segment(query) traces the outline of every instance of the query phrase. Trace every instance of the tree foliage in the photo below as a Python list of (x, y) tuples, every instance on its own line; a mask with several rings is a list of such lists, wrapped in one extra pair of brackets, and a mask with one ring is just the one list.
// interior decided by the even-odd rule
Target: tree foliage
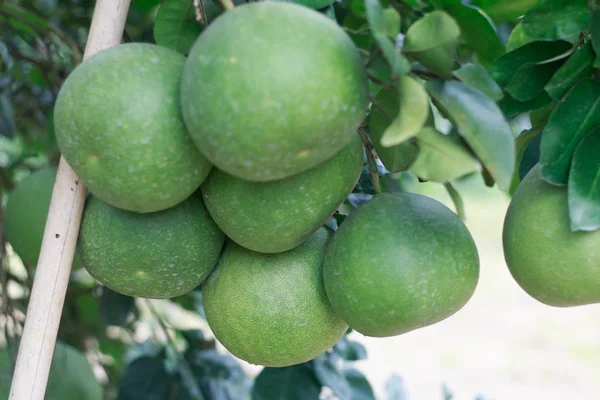
[[(600, 10), (594, 1), (580, 0), (338, 0), (293, 0), (333, 18), (353, 40), (362, 55), (368, 73), (371, 102), (369, 114), (359, 130), (369, 159), (357, 187), (327, 225), (335, 229), (352, 209), (379, 191), (401, 191), (403, 179), (410, 177), (446, 186), (459, 214), (464, 215), (462, 200), (453, 183), (472, 174), (480, 174), (488, 184), (512, 194), (522, 178), (536, 162), (541, 164), (543, 179), (568, 188), (571, 231), (590, 231), (600, 228), (600, 127)], [(129, 399), (317, 399), (323, 393), (342, 399), (375, 399), (372, 387), (352, 363), (367, 357), (364, 347), (345, 336), (333, 349), (307, 363), (279, 369), (265, 367), (254, 381), (237, 360), (220, 352), (205, 331), (179, 328), (168, 321), (168, 312), (159, 312), (151, 302), (126, 297), (99, 286), (82, 271), (72, 272), (58, 338), (88, 354), (94, 354), (105, 375), (106, 398)], [(81, 60), (93, 9), (92, 0), (17, 0), (0, 2), (0, 188), (4, 202), (19, 180), (48, 164), (56, 164), (60, 156), (53, 131), (53, 104), (63, 81)], [(133, 0), (123, 41), (156, 43), (186, 55), (198, 35), (224, 11), (221, 4), (213, 0)], [(35, 266), (21, 264), (2, 237), (0, 322), (9, 346), (22, 329)], [(203, 317), (200, 289), (160, 304)], [(388, 399), (404, 399), (401, 379), (389, 379)], [(143, 320), (154, 328), (152, 334), (143, 342), (135, 334)], [(16, 295), (6, 290), (11, 285), (19, 288)]]

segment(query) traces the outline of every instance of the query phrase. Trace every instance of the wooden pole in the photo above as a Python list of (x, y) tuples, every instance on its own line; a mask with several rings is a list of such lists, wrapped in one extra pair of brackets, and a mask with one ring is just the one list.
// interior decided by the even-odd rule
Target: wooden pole
[[(87, 189), (70, 167), (65, 159), (61, 157), (52, 196), (49, 212), (27, 312), (25, 325), (17, 357), (9, 400), (43, 400), (45, 393), (63, 307), (80, 227)], [(85, 59), (106, 48), (120, 44), (131, 0), (97, 0), (94, 11), (84, 55)]]

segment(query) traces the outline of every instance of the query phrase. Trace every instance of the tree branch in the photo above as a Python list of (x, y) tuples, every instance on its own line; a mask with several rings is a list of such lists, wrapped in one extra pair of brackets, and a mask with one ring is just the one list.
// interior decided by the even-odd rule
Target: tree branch
[(377, 165), (376, 158), (377, 154), (372, 143), (367, 134), (363, 128), (359, 128), (358, 132), (362, 142), (365, 148), (367, 157), (367, 161), (369, 169), (371, 181), (373, 185), (374, 191), (378, 194), (382, 193), (382, 189), (379, 174), (379, 170)]

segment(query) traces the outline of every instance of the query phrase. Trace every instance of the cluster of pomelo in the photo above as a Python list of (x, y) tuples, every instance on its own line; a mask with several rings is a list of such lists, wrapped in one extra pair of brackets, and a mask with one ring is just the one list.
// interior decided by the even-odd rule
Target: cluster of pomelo
[(424, 196), (406, 193), (379, 194), (352, 212), (335, 232), (323, 226), (356, 185), (364, 162), (363, 146), (356, 132), (368, 109), (368, 87), (362, 59), (352, 41), (334, 21), (306, 7), (284, 2), (261, 2), (242, 5), (220, 16), (200, 35), (187, 57), (154, 44), (131, 43), (115, 46), (86, 60), (72, 72), (60, 90), (55, 109), (56, 136), (63, 156), (89, 189), (77, 249), (89, 273), (112, 290), (136, 297), (169, 298), (184, 294), (201, 285), (207, 320), (217, 339), (236, 356), (251, 363), (269, 366), (285, 366), (307, 361), (334, 345), (350, 327), (365, 335), (383, 337), (404, 333), (443, 320), (464, 306), (474, 292), (480, 271), (476, 246), (463, 222), (443, 204)]

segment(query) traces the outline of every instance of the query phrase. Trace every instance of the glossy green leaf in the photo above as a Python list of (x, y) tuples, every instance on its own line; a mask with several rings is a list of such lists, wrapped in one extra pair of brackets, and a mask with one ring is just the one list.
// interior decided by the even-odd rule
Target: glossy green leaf
[(470, 3), (479, 7), (485, 11), (496, 23), (501, 23), (511, 21), (513, 21), (522, 16), (530, 9), (539, 3), (539, 0), (474, 0)]
[[(523, 171), (528, 170), (539, 161), (539, 142), (540, 134), (544, 128), (541, 125), (532, 129), (525, 130), (521, 132), (515, 141), (516, 145), (516, 162), (517, 168), (513, 176), (513, 178), (509, 192), (511, 196), (515, 191), (524, 175)], [(534, 154), (535, 160), (531, 165), (531, 155), (532, 154), (527, 154), (527, 159), (524, 159), (526, 155), (527, 151), (531, 153), (530, 144), (537, 139), (537, 148), (535, 149), (537, 154)]]
[[(187, 0), (164, 0), (161, 4), (156, 15), (154, 27), (154, 38), (157, 44), (177, 51), (183, 54), (187, 53), (201, 32), (202, 26), (195, 20), (195, 11), (191, 1)], [(206, 14), (218, 14), (219, 10), (211, 1), (205, 1)]]
[(556, 101), (552, 101), (544, 106), (531, 111), (529, 115), (530, 117), (530, 121), (533, 128), (538, 127), (546, 124), (550, 116), (556, 107), (557, 103)]
[(566, 41), (557, 41), (553, 42), (535, 41), (522, 46), (496, 59), (490, 69), (490, 73), (499, 85), (503, 87), (509, 84), (516, 73), (525, 66), (539, 64), (553, 60), (567, 57), (573, 48), (572, 44)]
[(339, 399), (348, 399), (352, 398), (352, 390), (340, 367), (341, 363), (336, 363), (335, 356), (331, 356), (327, 354), (322, 354), (313, 360), (312, 364), (314, 367), (315, 374), (322, 386), (325, 386), (330, 388)]
[(399, 12), (392, 8), (388, 8), (383, 10), (385, 23), (385, 31), (387, 36), (394, 40), (400, 32), (401, 24), (401, 18)]
[(564, 59), (560, 59), (556, 61), (539, 64), (532, 64), (526, 65), (519, 69), (512, 78), (509, 84), (505, 86), (505, 91), (518, 101), (525, 102), (533, 99), (543, 92), (545, 86), (564, 63)]
[(561, 99), (574, 84), (581, 79), (588, 77), (592, 74), (595, 55), (591, 43), (587, 42), (582, 45), (576, 52), (572, 54), (564, 64), (546, 85), (545, 90), (551, 97), (557, 100)]
[(505, 50), (503, 45), (490, 18), (480, 9), (473, 6), (457, 5), (447, 8), (448, 12), (452, 15), (460, 27), (461, 35), (461, 39), (466, 45), (485, 58), (492, 60), (504, 54)]
[(502, 90), (489, 74), (486, 69), (479, 64), (475, 63), (470, 63), (462, 65), (458, 70), (453, 72), (453, 75), (465, 83), (478, 89), (487, 95), (487, 96), (496, 101), (500, 100), (504, 95)]
[(450, 79), (454, 67), (456, 50), (460, 33), (460, 28), (454, 19), (449, 15), (442, 11), (435, 11), (418, 20), (410, 26), (406, 34), (403, 50), (408, 53), (432, 72), (444, 78)]
[(591, 15), (588, 6), (588, 0), (546, 0), (536, 7), (528, 11), (523, 18), (523, 29), (528, 36), (541, 40), (556, 40), (566, 38), (576, 34), (589, 28)]
[(539, 96), (529, 101), (525, 102), (520, 102), (511, 97), (509, 94), (505, 93), (504, 97), (498, 102), (498, 105), (502, 111), (506, 118), (512, 118), (520, 114), (533, 110), (540, 108), (552, 102), (552, 98), (550, 98), (546, 92), (542, 92)]
[(515, 169), (515, 148), (511, 129), (498, 106), (489, 98), (480, 91), (461, 82), (432, 80), (426, 83), (426, 88), (438, 107), (452, 122), (457, 129), (459, 134), (463, 137), (502, 190), (508, 189)]
[(404, 46), (404, 50), (408, 52), (421, 52), (439, 47), (448, 42), (456, 41), (460, 35), (460, 28), (454, 19), (446, 13), (442, 11), (434, 11), (412, 24), (407, 31)]
[(352, 367), (344, 367), (344, 374), (347, 381), (350, 386), (352, 395), (350, 398), (353, 400), (375, 400), (375, 396), (370, 384), (369, 383), (362, 373)]
[(395, 43), (388, 37), (388, 33), (399, 27), (399, 21), (391, 20), (388, 15), (387, 19), (383, 8), (379, 0), (365, 0), (365, 7), (367, 19), (371, 30), (371, 34), (379, 46), (384, 56), (390, 65), (393, 76), (405, 74), (410, 71), (410, 64), (395, 46)]
[(591, 26), (590, 30), (592, 39), (593, 48), (595, 52), (596, 56), (596, 67), (598, 67), (598, 60), (600, 60), (600, 8), (597, 8), (594, 12), (592, 16)]
[(282, 368), (264, 368), (255, 380), (252, 392), (252, 400), (279, 400), (283, 399), (290, 400), (319, 400), (319, 396), (321, 391), (321, 385), (318, 381), (313, 372), (306, 364), (299, 364)]
[(481, 166), (478, 160), (457, 140), (448, 135), (443, 134), (430, 127), (424, 127), (417, 137), (419, 150), (417, 158), (410, 168), (411, 172), (420, 178), (428, 181), (441, 182), (446, 182), (454, 180), (473, 172), (480, 171)]
[(600, 228), (600, 127), (591, 132), (580, 142), (575, 151), (568, 181), (568, 200), (571, 229), (573, 231), (592, 231)]
[(418, 134), (429, 116), (429, 98), (426, 91), (420, 83), (408, 76), (404, 76), (399, 79), (398, 84), (398, 95), (399, 111), (397, 111), (393, 121), (384, 132), (379, 142), (383, 147), (391, 147), (397, 145)]
[(413, 140), (407, 140), (400, 144), (392, 147), (382, 145), (382, 139), (385, 133), (392, 129), (393, 122), (400, 118), (398, 115), (401, 109), (398, 92), (393, 88), (383, 88), (377, 95), (375, 99), (376, 105), (372, 109), (369, 119), (369, 132), (373, 143), (380, 159), (388, 171), (393, 172), (399, 172), (407, 170), (416, 158), (418, 152), (418, 148)]
[(574, 151), (581, 140), (588, 132), (600, 125), (600, 81), (585, 79), (578, 83), (568, 95), (558, 105), (550, 117), (542, 135), (541, 152), (542, 177), (550, 183), (561, 185), (567, 184), (569, 173)]
[(522, 23), (520, 21), (511, 32), (506, 44), (506, 51), (510, 52), (529, 43), (536, 41), (536, 39), (529, 37), (524, 31)]

